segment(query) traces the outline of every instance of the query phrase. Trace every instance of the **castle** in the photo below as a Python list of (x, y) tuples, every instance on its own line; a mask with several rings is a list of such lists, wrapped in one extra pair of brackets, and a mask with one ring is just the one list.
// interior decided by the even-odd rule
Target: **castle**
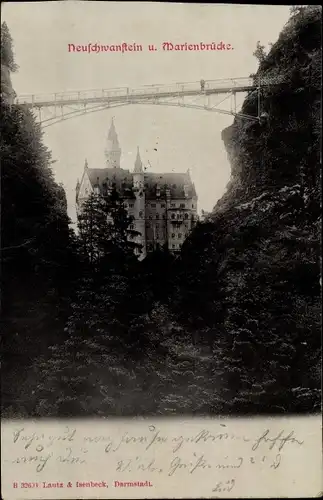
[(139, 258), (143, 259), (148, 253), (159, 247), (166, 247), (172, 252), (178, 252), (185, 239), (198, 220), (197, 211), (197, 194), (189, 172), (183, 173), (157, 173), (147, 172), (143, 166), (138, 147), (133, 172), (120, 167), (121, 150), (113, 119), (112, 121), (105, 150), (106, 168), (89, 168), (86, 160), (81, 182), (77, 181), (76, 192), (76, 202), (77, 214), (82, 208), (82, 203), (93, 193), (104, 197), (111, 189), (116, 189), (123, 200), (126, 209), (133, 218), (131, 229), (141, 234), (134, 239), (142, 247)]

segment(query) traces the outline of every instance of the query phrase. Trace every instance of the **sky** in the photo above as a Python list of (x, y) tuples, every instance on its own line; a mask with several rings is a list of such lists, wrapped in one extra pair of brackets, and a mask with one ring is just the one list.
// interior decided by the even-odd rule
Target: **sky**
[[(266, 47), (275, 41), (289, 16), (289, 6), (164, 3), (160, 2), (97, 2), (66, 1), (62, 2), (40, 2), (2, 3), (2, 20), (7, 22), (14, 44), (14, 54), (20, 70), (11, 77), (17, 95), (47, 93), (91, 89), (106, 89), (125, 86), (134, 88), (145, 85), (220, 79), (246, 77), (257, 70), (257, 61), (253, 55), (258, 40)], [(104, 168), (104, 150), (111, 121), (113, 116), (122, 151), (121, 167), (133, 170), (138, 145), (143, 162), (151, 172), (185, 172), (189, 168), (197, 190), (199, 211), (210, 211), (224, 192), (230, 177), (230, 167), (220, 132), (233, 122), (233, 116), (182, 107), (147, 105), (136, 104), (97, 112), (60, 122), (44, 129), (44, 142), (51, 151), (54, 160), (53, 169), (57, 182), (63, 183), (66, 193), (70, 218), (75, 222), (75, 188), (77, 179), (81, 178), (86, 157), (90, 168)], [(86, 45), (91, 42), (106, 46), (124, 42), (142, 44), (144, 51), (121, 53), (106, 52), (100, 53), (68, 52), (68, 44)], [(148, 44), (155, 44), (159, 50), (163, 42), (182, 43), (221, 43), (231, 44), (232, 49), (225, 51), (147, 51)], [(229, 109), (230, 100), (221, 104), (222, 109)], [(240, 94), (236, 103), (241, 104), (244, 96)], [(48, 111), (43, 111), (43, 118), (49, 117)]]

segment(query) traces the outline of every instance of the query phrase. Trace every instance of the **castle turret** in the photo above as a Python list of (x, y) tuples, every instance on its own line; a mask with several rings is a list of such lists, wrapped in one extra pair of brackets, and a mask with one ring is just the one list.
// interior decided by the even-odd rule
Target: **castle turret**
[(137, 149), (137, 154), (134, 167), (133, 176), (133, 188), (136, 200), (135, 203), (135, 220), (134, 222), (135, 230), (141, 234), (136, 238), (136, 242), (142, 245), (140, 260), (146, 256), (146, 248), (145, 225), (145, 203), (144, 180), (144, 172), (142, 167), (142, 163), (139, 150), (139, 146)]
[(110, 129), (108, 135), (107, 144), (105, 150), (106, 163), (108, 168), (120, 168), (121, 150), (119, 143), (117, 134), (115, 128), (114, 121), (112, 118)]

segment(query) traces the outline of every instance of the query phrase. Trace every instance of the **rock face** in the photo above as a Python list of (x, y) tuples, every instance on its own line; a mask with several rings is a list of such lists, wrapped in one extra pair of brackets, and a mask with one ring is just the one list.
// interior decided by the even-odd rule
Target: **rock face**
[[(226, 358), (227, 383), (232, 394), (239, 398), (238, 407), (272, 411), (279, 408), (283, 411), (308, 411), (319, 406), (320, 382), (320, 185), (321, 77), (321, 9), (311, 5), (298, 14), (292, 16), (259, 68), (256, 77), (282, 78), (283, 83), (263, 90), (261, 99), (262, 111), (268, 115), (264, 124), (236, 118), (233, 125), (223, 131), (222, 136), (231, 164), (231, 178), (225, 194), (216, 205), (207, 222), (199, 225), (183, 249), (182, 267), (190, 271), (185, 284), (195, 291), (195, 299), (184, 291), (181, 305), (191, 319), (191, 323), (200, 329), (200, 334), (214, 339), (222, 358)], [(257, 94), (251, 92), (243, 104), (242, 113), (257, 116)]]
[[(318, 187), (319, 173), (319, 145), (321, 125), (320, 111), (321, 101), (321, 34), (320, 30), (321, 12), (319, 7), (310, 6), (299, 14), (291, 17), (268, 55), (260, 66), (256, 78), (282, 80), (282, 84), (262, 89), (260, 112), (267, 114), (267, 119), (262, 125), (237, 118), (232, 126), (223, 131), (222, 137), (231, 162), (232, 172), (232, 180), (228, 192), (235, 185), (235, 195), (238, 185), (242, 187), (240, 195), (245, 201), (266, 191), (273, 191), (280, 187), (290, 186), (297, 182), (307, 192)], [(241, 112), (257, 116), (257, 92), (252, 92), (245, 101)]]

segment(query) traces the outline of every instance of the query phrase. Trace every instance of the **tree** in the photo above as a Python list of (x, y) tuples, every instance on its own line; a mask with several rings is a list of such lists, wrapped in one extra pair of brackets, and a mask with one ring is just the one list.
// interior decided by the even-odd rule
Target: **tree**
[(253, 54), (257, 59), (259, 62), (260, 63), (264, 61), (266, 57), (265, 47), (263, 44), (262, 46), (259, 40), (257, 43), (256, 49), (253, 53)]
[(292, 5), (290, 9), (290, 15), (293, 16), (299, 15), (304, 13), (306, 9), (306, 6), (304, 5)]
[(13, 47), (13, 42), (6, 22), (3, 22), (1, 26), (1, 64), (8, 67), (11, 72), (15, 72), (18, 68), (14, 60)]
[[(46, 353), (50, 343), (58, 341), (63, 333), (64, 317), (71, 303), (66, 299), (73, 288), (71, 274), (78, 275), (75, 263), (77, 259), (76, 253), (70, 245), (71, 239), (65, 193), (62, 187), (56, 183), (52, 169), (51, 153), (44, 145), (41, 128), (30, 111), (20, 106), (12, 106), (9, 97), (14, 94), (10, 78), (10, 71), (15, 71), (17, 67), (14, 62), (11, 37), (7, 25), (3, 22), (1, 36), (1, 98), (0, 149), (2, 173), (1, 207), (2, 279), (2, 294), (1, 309), (3, 321), (2, 350), (3, 365), (9, 398), (16, 404), (15, 393), (34, 359), (42, 351)], [(19, 374), (17, 378), (17, 360), (19, 356)], [(7, 399), (3, 405), (9, 404)]]
[(80, 213), (78, 217), (78, 229), (85, 253), (89, 256), (90, 265), (97, 266), (104, 259), (110, 256), (115, 255), (132, 256), (135, 250), (140, 251), (141, 246), (133, 240), (141, 233), (139, 233), (130, 228), (133, 220), (133, 218), (128, 215), (123, 202), (116, 190), (106, 197), (93, 194), (84, 202)]

